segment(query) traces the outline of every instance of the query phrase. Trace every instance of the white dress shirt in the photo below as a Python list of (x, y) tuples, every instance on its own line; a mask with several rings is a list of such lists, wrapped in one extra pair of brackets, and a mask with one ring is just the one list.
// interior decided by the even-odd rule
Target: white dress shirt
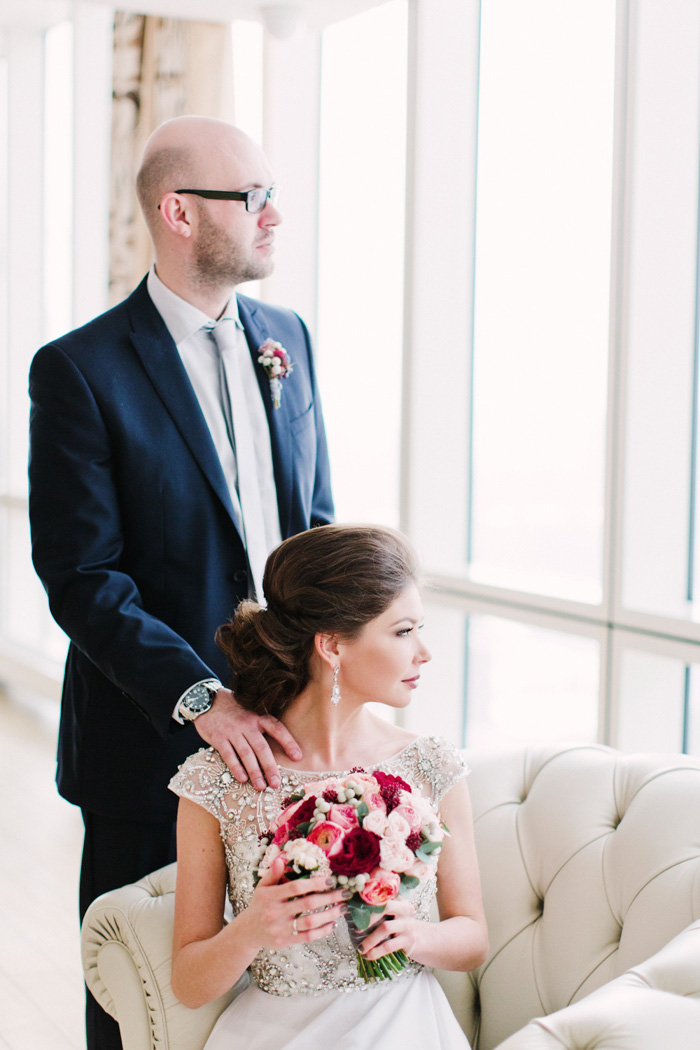
[[(230, 317), (240, 326), (236, 295), (232, 296), (220, 319), (213, 319), (166, 287), (157, 275), (153, 266), (147, 277), (147, 289), (174, 342), (187, 373), (212, 437), (236, 514), (241, 515), (236, 483), (237, 477), (236, 459), (227, 431), (220, 391), (217, 351), (210, 331), (219, 321)], [(282, 541), (269, 428), (252, 358), (248, 353), (242, 359), (242, 382), (253, 425), (256, 465), (264, 516), (266, 544), (269, 552)], [(176, 705), (173, 717), (181, 721), (178, 712), (181, 697)]]

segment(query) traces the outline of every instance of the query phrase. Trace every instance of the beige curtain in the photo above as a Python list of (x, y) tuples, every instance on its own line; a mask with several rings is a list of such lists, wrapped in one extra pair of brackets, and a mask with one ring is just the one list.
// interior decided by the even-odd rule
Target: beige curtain
[(117, 12), (114, 25), (114, 46), (110, 207), (110, 301), (114, 305), (131, 292), (152, 263), (150, 240), (136, 200), (134, 181), (144, 143), (152, 131), (166, 119), (185, 114), (197, 114), (233, 120), (232, 60), (229, 26)]

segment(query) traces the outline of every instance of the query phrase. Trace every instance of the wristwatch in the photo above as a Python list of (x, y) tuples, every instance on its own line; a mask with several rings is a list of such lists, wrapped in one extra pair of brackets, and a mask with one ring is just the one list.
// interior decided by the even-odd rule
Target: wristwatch
[(210, 709), (213, 703), (217, 691), (222, 688), (222, 684), (216, 679), (208, 679), (191, 686), (183, 695), (179, 702), (178, 712), (182, 719), (193, 722), (197, 717)]

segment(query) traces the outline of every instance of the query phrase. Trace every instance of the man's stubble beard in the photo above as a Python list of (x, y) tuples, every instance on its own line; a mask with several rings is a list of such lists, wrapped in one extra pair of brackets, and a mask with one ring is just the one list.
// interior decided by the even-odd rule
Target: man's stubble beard
[(199, 214), (199, 235), (192, 276), (193, 281), (197, 286), (210, 289), (233, 286), (249, 281), (261, 279), (268, 276), (272, 272), (273, 264), (271, 257), (261, 255), (258, 259), (253, 255), (254, 247), (245, 252), (229, 234), (210, 219), (203, 208)]

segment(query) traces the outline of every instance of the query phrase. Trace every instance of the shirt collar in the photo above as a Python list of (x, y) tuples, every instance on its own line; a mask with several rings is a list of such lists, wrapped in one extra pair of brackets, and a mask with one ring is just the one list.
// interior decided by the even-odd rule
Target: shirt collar
[[(147, 278), (147, 290), (156, 308), (161, 315), (177, 347), (202, 327), (213, 328), (218, 322), (170, 290), (160, 279), (152, 265)], [(219, 320), (232, 319), (240, 326), (240, 321), (236, 296), (234, 293)]]

